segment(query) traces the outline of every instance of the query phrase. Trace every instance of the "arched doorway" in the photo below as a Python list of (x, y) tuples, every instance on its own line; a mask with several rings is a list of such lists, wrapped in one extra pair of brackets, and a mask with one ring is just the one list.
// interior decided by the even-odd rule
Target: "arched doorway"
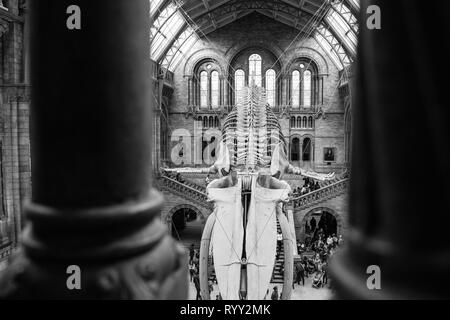
[(176, 209), (170, 219), (171, 227), (170, 229), (172, 237), (179, 241), (184, 247), (189, 248), (193, 244), (196, 249), (199, 249), (203, 230), (205, 222), (203, 216), (193, 209), (188, 207), (182, 207)]
[(291, 146), (291, 161), (294, 162), (298, 162), (300, 159), (300, 139), (296, 137), (292, 139)]
[(302, 149), (302, 158), (303, 162), (310, 162), (311, 160), (311, 140), (310, 138), (306, 138), (303, 140)]
[(343, 222), (341, 217), (337, 213), (332, 210), (328, 208), (316, 208), (305, 215), (302, 221), (302, 224), (300, 228), (300, 232), (299, 239), (306, 242), (317, 240), (319, 234), (325, 235), (327, 237), (330, 235), (341, 235), (343, 231)]
[(324, 235), (327, 237), (333, 235), (337, 235), (337, 221), (335, 217), (330, 213), (326, 211), (323, 211), (319, 221), (318, 224), (318, 231), (322, 230)]

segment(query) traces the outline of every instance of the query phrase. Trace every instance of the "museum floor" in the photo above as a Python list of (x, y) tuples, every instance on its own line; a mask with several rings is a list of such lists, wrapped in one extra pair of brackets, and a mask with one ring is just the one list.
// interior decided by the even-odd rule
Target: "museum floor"
[[(327, 286), (322, 288), (316, 289), (312, 287), (312, 276), (305, 279), (305, 286), (301, 285), (295, 285), (295, 289), (293, 291), (291, 300), (326, 300), (331, 299), (332, 295), (331, 289)], [(189, 300), (195, 300), (196, 296), (196, 291), (193, 282), (189, 282)], [(216, 299), (218, 292), (218, 287), (215, 283), (214, 290), (211, 295), (212, 300)], [(270, 295), (272, 292), (274, 286), (278, 286), (279, 291), (282, 287), (282, 285), (276, 284), (270, 284)], [(267, 298), (270, 299), (270, 296)]]

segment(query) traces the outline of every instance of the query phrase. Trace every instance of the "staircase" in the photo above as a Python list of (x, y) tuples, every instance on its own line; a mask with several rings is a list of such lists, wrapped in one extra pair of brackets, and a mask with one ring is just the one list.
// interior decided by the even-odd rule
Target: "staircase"
[[(282, 242), (280, 250), (278, 257), (278, 259), (276, 259), (272, 276), (271, 283), (275, 283), (282, 284), (284, 279), (284, 247), (283, 242)], [(277, 233), (282, 233), (281, 227), (277, 218)]]
[(13, 250), (13, 246), (12, 242), (8, 241), (5, 240), (4, 242), (0, 243), (0, 271), (4, 269), (8, 264), (8, 260), (11, 255)]
[(290, 201), (296, 209), (306, 209), (313, 206), (318, 204), (326, 200), (332, 199), (346, 193), (349, 186), (350, 179), (347, 178), (343, 179), (338, 179), (327, 182), (321, 183), (321, 188), (317, 190), (301, 196), (291, 198)]
[(169, 191), (187, 200), (195, 203), (203, 207), (208, 209), (212, 209), (213, 205), (208, 202), (208, 198), (206, 193), (206, 189), (190, 181), (186, 181), (181, 182), (173, 178), (166, 175), (161, 175), (158, 179), (158, 185), (160, 189)]
[[(320, 183), (321, 188), (317, 190), (301, 196), (291, 198), (290, 201), (296, 209), (306, 209), (327, 200), (332, 199), (346, 193), (349, 186), (350, 178), (345, 178), (343, 179), (337, 179)], [(194, 202), (203, 207), (210, 209), (213, 207), (211, 203), (207, 202), (206, 188), (198, 185), (190, 181), (186, 181), (181, 182), (171, 177), (163, 175), (157, 180), (160, 187), (176, 194), (185, 199)], [(283, 284), (284, 276), (283, 272), (284, 262), (284, 248), (282, 243), (278, 258), (275, 262), (271, 283)], [(281, 234), (281, 227), (277, 218), (277, 232)], [(191, 243), (185, 243), (184, 245), (188, 250)]]
[[(349, 185), (349, 178), (343, 179), (337, 179), (320, 183), (321, 188), (313, 192), (300, 196), (291, 198), (289, 202), (293, 203), (295, 208), (300, 209), (306, 209), (327, 200), (334, 198), (347, 192)], [(276, 259), (272, 276), (271, 283), (282, 284), (284, 279), (284, 275), (283, 271), (284, 267), (284, 248), (282, 244), (278, 259)], [(281, 234), (281, 227), (277, 218), (277, 232)]]

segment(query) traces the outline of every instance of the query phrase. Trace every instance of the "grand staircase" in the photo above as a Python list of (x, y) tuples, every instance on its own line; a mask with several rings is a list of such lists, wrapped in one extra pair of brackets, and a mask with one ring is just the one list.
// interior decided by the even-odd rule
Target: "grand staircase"
[[(337, 178), (337, 179), (320, 183), (320, 189), (301, 196), (293, 196), (290, 200), (296, 210), (300, 209), (301, 210), (306, 209), (321, 203), (322, 202), (339, 196), (347, 192), (349, 186), (350, 180), (349, 178)], [(159, 178), (159, 183), (160, 187), (176, 194), (190, 201), (195, 202), (200, 205), (207, 208), (212, 209), (212, 205), (207, 202), (206, 188), (200, 186), (190, 181), (184, 180), (186, 181), (180, 182), (173, 178), (164, 175)], [(283, 283), (284, 248), (282, 243), (278, 258), (276, 259), (271, 281), (271, 282), (279, 284)], [(277, 218), (277, 229), (278, 233), (281, 233), (281, 227)]]
[(341, 179), (336, 179), (332, 181), (322, 183), (321, 188), (317, 190), (304, 195), (293, 197), (289, 200), (293, 204), (295, 209), (306, 209), (319, 204), (324, 201), (335, 198), (347, 192), (349, 186), (350, 180), (349, 178), (345, 178)]
[[(271, 283), (277, 283), (281, 284), (283, 283), (284, 275), (284, 246), (282, 241), (282, 243), (277, 258), (275, 262), (274, 268), (272, 276)], [(277, 218), (277, 232), (279, 235), (282, 231), (281, 232), (281, 227), (279, 222)]]
[[(339, 196), (347, 192), (350, 182), (349, 178), (337, 178), (333, 180), (320, 183), (320, 189), (301, 196), (293, 196), (290, 200), (296, 209), (306, 209), (322, 202)], [(212, 204), (208, 203), (207, 200), (206, 188), (198, 185), (191, 181), (185, 180), (181, 182), (172, 177), (161, 175), (158, 180), (158, 184), (161, 188), (174, 193), (188, 200), (195, 202), (205, 208), (212, 208)]]
[(160, 189), (169, 191), (187, 200), (195, 203), (203, 207), (208, 209), (212, 209), (212, 204), (207, 201), (208, 198), (206, 192), (206, 188), (205, 188), (183, 178), (183, 181), (180, 181), (173, 177), (162, 174), (158, 179), (158, 185)]

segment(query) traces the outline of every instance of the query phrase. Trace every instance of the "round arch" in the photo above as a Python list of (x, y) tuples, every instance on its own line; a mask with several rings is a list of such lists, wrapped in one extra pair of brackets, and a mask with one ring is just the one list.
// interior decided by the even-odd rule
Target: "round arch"
[[(300, 134), (292, 134), (291, 136), (290, 134), (289, 140), (288, 151), (289, 149), (288, 157), (290, 161), (294, 161), (299, 162), (301, 159), (301, 145), (302, 141), (301, 136)], [(297, 160), (293, 160), (292, 157), (293, 149), (295, 146), (294, 140), (298, 140), (298, 151), (297, 149), (298, 154), (298, 158)]]
[(189, 204), (182, 204), (176, 206), (171, 209), (166, 217), (166, 222), (165, 220), (170, 233), (172, 230), (172, 219), (174, 214), (178, 211), (182, 209), (189, 209), (193, 211), (197, 214), (198, 217), (201, 217), (202, 221), (207, 219), (207, 215), (206, 215), (200, 210), (196, 207)]
[[(319, 211), (326, 212), (330, 213), (336, 220), (337, 224), (337, 234), (339, 235), (343, 234), (344, 228), (344, 221), (341, 215), (340, 215), (334, 210), (328, 207), (315, 207), (314, 209), (310, 209), (301, 219), (301, 221), (296, 221), (300, 223), (300, 232), (301, 236), (306, 234), (305, 226), (305, 222), (310, 220), (310, 219), (313, 215)], [(318, 220), (317, 223), (319, 222)]]
[(188, 59), (185, 64), (184, 69), (184, 76), (194, 76), (196, 67), (203, 61), (209, 60), (217, 63), (220, 68), (221, 74), (225, 76), (227, 73), (227, 64), (223, 56), (224, 55), (219, 54), (211, 49), (200, 49), (192, 54)]
[[(260, 48), (268, 51), (275, 57), (283, 57), (283, 51), (280, 47), (273, 43), (268, 45), (266, 40), (260, 39), (255, 39), (246, 42), (245, 44), (238, 43), (233, 46), (227, 50), (225, 54), (226, 58), (226, 63), (228, 67), (232, 64), (233, 60), (243, 52), (252, 48)], [(280, 71), (283, 70), (283, 64), (279, 58), (277, 62), (279, 65)]]
[[(314, 162), (315, 160), (315, 139), (314, 135), (309, 134), (305, 134), (301, 136), (300, 141), (301, 150), (301, 154), (302, 164), (303, 162), (303, 149), (304, 141), (307, 139), (309, 139), (311, 144), (310, 147), (310, 158), (309, 162)], [(304, 119), (305, 117), (302, 117), (302, 125), (303, 127)], [(306, 122), (308, 122), (308, 117), (306, 117)]]
[(286, 57), (287, 62), (283, 71), (287, 72), (296, 61), (303, 59), (308, 59), (315, 63), (318, 70), (317, 71), (319, 75), (325, 75), (329, 74), (329, 66), (325, 58), (317, 50), (307, 47), (294, 47), (287, 52)]
[(227, 63), (228, 73), (228, 78), (226, 89), (229, 93), (229, 101), (235, 101), (236, 97), (236, 94), (233, 89), (235, 85), (235, 72), (238, 70), (243, 70), (245, 75), (245, 83), (249, 85), (251, 76), (249, 70), (250, 66), (249, 59), (251, 55), (256, 54), (261, 57), (261, 86), (265, 88), (266, 73), (269, 69), (275, 71), (275, 90), (273, 90), (275, 97), (275, 105), (280, 99), (280, 85), (279, 76), (281, 73), (282, 65), (277, 56), (277, 52), (273, 51), (271, 47), (259, 42), (252, 41), (236, 48), (230, 55)]

